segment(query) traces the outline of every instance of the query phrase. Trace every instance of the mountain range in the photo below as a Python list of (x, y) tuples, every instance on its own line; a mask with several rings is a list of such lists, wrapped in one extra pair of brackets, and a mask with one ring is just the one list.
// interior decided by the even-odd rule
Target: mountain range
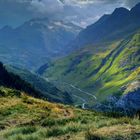
[[(124, 106), (119, 102), (126, 101), (123, 97), (130, 97), (125, 95), (134, 91), (139, 92), (139, 68), (140, 64), (139, 61), (140, 31), (140, 4), (138, 4), (130, 10), (121, 7), (114, 10), (112, 14), (103, 16), (95, 23), (89, 26), (85, 29), (68, 22), (53, 20), (46, 18), (37, 18), (26, 22), (20, 26), (14, 29), (8, 26), (6, 26), (0, 30), (0, 59), (3, 63), (14, 65), (9, 69), (32, 85), (39, 91), (48, 97), (50, 100), (65, 103), (73, 104), (77, 106), (81, 106), (83, 108), (93, 108), (100, 105), (100, 103), (107, 104), (113, 102), (116, 106), (120, 105)], [(34, 70), (36, 72), (29, 72)]]
[(1, 29), (0, 30), (0, 60), (5, 63), (14, 65), (15, 66), (21, 67), (29, 69), (34, 69), (38, 67), (51, 59), (57, 58), (63, 56), (68, 53), (68, 51), (65, 47), (69, 42), (73, 40), (82, 28), (71, 23), (60, 21), (49, 20), (48, 18), (37, 18), (26, 22), (22, 25), (18, 27), (14, 28), (10, 27), (11, 26), (6, 26)]
[(128, 36), (139, 29), (140, 27), (140, 4), (138, 4), (130, 10), (127, 9), (122, 7), (120, 8), (115, 9), (113, 13), (111, 14), (106, 14), (101, 17), (97, 22), (93, 24), (88, 26), (86, 29), (82, 30), (76, 38), (71, 44), (71, 47), (78, 47), (78, 48), (93, 44), (109, 42), (113, 40), (119, 40), (127, 36)]
[(123, 8), (119, 8), (115, 9), (113, 13), (109, 15), (105, 15), (100, 18), (95, 24), (89, 25), (86, 29), (82, 29), (82, 28), (72, 23), (63, 21), (53, 20), (46, 18), (38, 18), (32, 19), (19, 26), (20, 27), (13, 28), (9, 26), (6, 26), (0, 29), (0, 60), (7, 64), (11, 64), (15, 66), (21, 67), (34, 70), (38, 67), (53, 59), (59, 58), (65, 56), (78, 49), (88, 45), (101, 43), (110, 42), (114, 40), (116, 41), (128, 36), (139, 29), (140, 25), (140, 19), (139, 10), (140, 4), (138, 4), (130, 10)]
[[(140, 3), (130, 10), (121, 7), (114, 10), (112, 14), (103, 16), (95, 23), (84, 29), (71, 23), (57, 20), (51, 20), (47, 18), (36, 18), (26, 22), (20, 26), (15, 28), (8, 26), (3, 27), (0, 31), (0, 140), (84, 140), (139, 140), (140, 136)], [(30, 1), (33, 2), (46, 2), (44, 1)], [(81, 1), (83, 5), (86, 2)]]
[[(71, 95), (77, 98), (78, 103), (85, 103), (89, 107), (94, 108), (95, 104), (102, 107), (100, 103), (104, 104), (103, 107), (107, 104), (112, 104), (118, 107), (127, 108), (131, 108), (126, 105), (133, 104), (132, 110), (139, 110), (139, 98), (140, 78), (139, 80), (140, 72), (140, 17), (139, 19), (140, 4), (138, 4), (134, 7), (130, 11), (124, 8), (118, 8), (110, 15), (106, 15), (102, 17), (94, 24), (81, 31), (75, 41), (71, 42), (76, 47), (82, 48), (68, 56), (44, 65), (37, 72), (53, 82), (63, 90), (69, 91), (69, 88), (71, 88)], [(69, 86), (65, 85), (69, 84)]]

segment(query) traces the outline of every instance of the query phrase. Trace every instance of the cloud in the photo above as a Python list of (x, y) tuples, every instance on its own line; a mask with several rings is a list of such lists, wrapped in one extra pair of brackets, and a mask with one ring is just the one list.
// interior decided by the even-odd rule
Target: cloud
[(34, 12), (39, 12), (43, 14), (45, 13), (46, 14), (54, 13), (62, 10), (63, 8), (63, 7), (62, 3), (58, 0), (32, 0), (30, 3), (30, 5), (33, 11), (34, 9)]
[(33, 18), (40, 17), (52, 17), (58, 13), (62, 11), (63, 7), (61, 2), (60, 4), (60, 1), (54, 0), (0, 0), (0, 17), (1, 21), (0, 23), (0, 27), (2, 27), (6, 25), (11, 25), (15, 27), (21, 25), (19, 24), (23, 24), (24, 22)]
[(136, 5), (136, 4), (140, 2), (140, 0), (58, 0), (63, 3), (68, 4), (75, 5), (73, 4), (85, 5), (98, 3), (99, 4), (109, 4), (120, 3), (122, 5), (132, 7)]
[(33, 13), (29, 10), (28, 9), (29, 5), (29, 1), (24, 1), (23, 3), (23, 0), (0, 0), (0, 17), (1, 21), (0, 23), (0, 27), (5, 25), (8, 24), (15, 26), (18, 24), (20, 24), (29, 19), (32, 17), (33, 17)]
[(136, 5), (136, 4), (140, 2), (140, 0), (126, 0), (125, 3), (125, 5), (129, 7), (130, 8), (131, 8)]
[(94, 3), (94, 1), (92, 0), (60, 0), (63, 4), (75, 6), (81, 6), (79, 5), (83, 6), (81, 5), (86, 5)]
[(120, 1), (118, 0), (58, 0), (61, 2), (65, 4), (73, 5), (76, 4), (83, 5), (96, 4), (105, 4), (110, 3), (108, 4), (114, 3)]
[(48, 18), (64, 20), (68, 21), (73, 22), (82, 26), (86, 26), (93, 23), (97, 20), (104, 14), (107, 13), (111, 13), (114, 9), (118, 7), (123, 6), (130, 8), (132, 8), (136, 3), (140, 2), (140, 0), (0, 0), (0, 19), (1, 17), (0, 27), (6, 24), (9, 24), (15, 26), (22, 24), (23, 22), (36, 17), (48, 17)]

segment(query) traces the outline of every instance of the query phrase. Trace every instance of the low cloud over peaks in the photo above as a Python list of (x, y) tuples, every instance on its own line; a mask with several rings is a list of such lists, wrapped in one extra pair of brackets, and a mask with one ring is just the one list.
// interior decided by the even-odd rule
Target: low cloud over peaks
[(30, 2), (30, 6), (33, 6), (31, 7), (35, 9), (32, 10), (37, 10), (34, 12), (39, 12), (43, 14), (43, 13), (47, 14), (48, 13), (53, 13), (59, 11), (63, 9), (63, 7), (62, 3), (58, 0), (33, 0)]
[(9, 24), (13, 26), (17, 26), (28, 20), (32, 18), (41, 17), (46, 17), (55, 19), (66, 20), (77, 24), (85, 27), (86, 26), (93, 23), (100, 18), (103, 14), (107, 14), (113, 12), (115, 8), (125, 6), (123, 7), (131, 8), (140, 1), (140, 0), (0, 0), (0, 16), (1, 20), (0, 27), (5, 26), (3, 25)]
[(140, 0), (126, 0), (125, 3), (125, 5), (129, 7), (130, 8), (131, 8), (136, 5), (136, 4), (140, 2)]
[(94, 4), (92, 3), (105, 4), (109, 4), (120, 3), (121, 5), (125, 5), (131, 7), (132, 7), (138, 3), (140, 2), (140, 0), (58, 0), (62, 2), (62, 3), (69, 4), (92, 4), (90, 3)]

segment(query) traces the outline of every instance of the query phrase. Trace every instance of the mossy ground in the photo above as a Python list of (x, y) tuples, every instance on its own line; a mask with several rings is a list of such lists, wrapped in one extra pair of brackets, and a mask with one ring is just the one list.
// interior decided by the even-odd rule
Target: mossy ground
[(88, 111), (89, 110), (83, 110), (69, 106), (65, 106), (60, 104), (51, 103), (38, 99), (33, 98), (25, 94), (18, 91), (2, 87), (0, 89), (0, 139), (3, 140), (65, 140), (97, 140), (94, 138), (102, 139), (117, 140), (117, 138), (125, 138), (129, 140), (136, 139), (140, 138), (140, 121), (136, 118), (118, 117), (114, 118), (100, 113)]

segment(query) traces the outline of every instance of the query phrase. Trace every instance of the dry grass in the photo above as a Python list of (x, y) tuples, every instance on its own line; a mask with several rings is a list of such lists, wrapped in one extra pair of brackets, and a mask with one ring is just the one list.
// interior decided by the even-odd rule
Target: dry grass
[(102, 136), (103, 137), (107, 137), (112, 135), (116, 136), (114, 135), (118, 135), (127, 136), (129, 133), (130, 135), (136, 133), (140, 133), (140, 126), (136, 125), (138, 126), (127, 125), (121, 124), (123, 125), (119, 124), (121, 125), (116, 125), (108, 127), (104, 127), (97, 130), (98, 131), (93, 132), (94, 135)]
[[(60, 104), (51, 103), (46, 101), (27, 96), (25, 93), (22, 93), (20, 97), (0, 97), (0, 140), (6, 139), (7, 140), (85, 140), (83, 139), (91, 140), (95, 140), (95, 135), (97, 139), (98, 137), (109, 138), (115, 136), (120, 135), (124, 137), (130, 136), (135, 134), (139, 136), (140, 130), (140, 121), (137, 119), (133, 119), (125, 117), (119, 118), (115, 118), (109, 117), (99, 113), (80, 109), (69, 106), (65, 106)], [(32, 133), (28, 134), (30, 130)], [(33, 133), (32, 130), (36, 130)], [(130, 140), (132, 139), (127, 139)]]
[(22, 100), (15, 97), (11, 98), (12, 97), (9, 97), (5, 98), (0, 98), (0, 109), (12, 107), (10, 106), (14, 106), (20, 103), (21, 101)]

